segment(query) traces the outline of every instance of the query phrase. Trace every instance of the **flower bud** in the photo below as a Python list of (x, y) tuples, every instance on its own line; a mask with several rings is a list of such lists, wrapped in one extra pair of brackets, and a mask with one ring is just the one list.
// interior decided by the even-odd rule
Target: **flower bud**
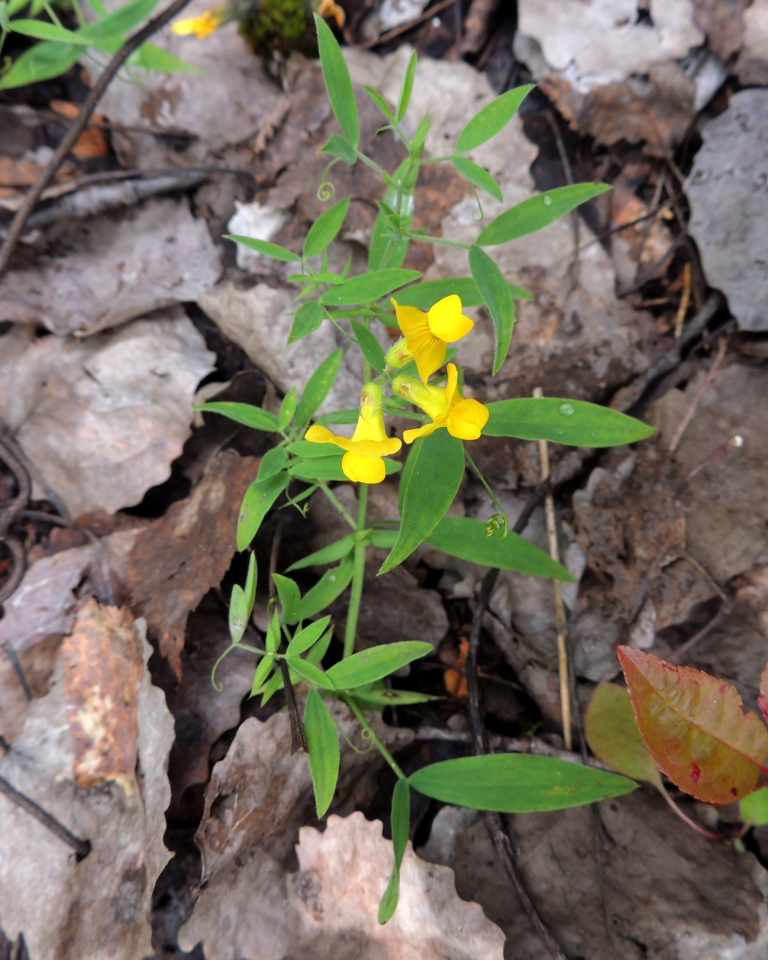
[(397, 368), (403, 367), (413, 358), (412, 354), (408, 348), (406, 339), (401, 337), (390, 349), (386, 355), (386, 362), (390, 367)]
[(383, 395), (381, 387), (374, 382), (367, 382), (361, 389), (361, 396), (359, 409), (361, 418), (367, 422), (377, 415), (381, 415), (383, 400)]

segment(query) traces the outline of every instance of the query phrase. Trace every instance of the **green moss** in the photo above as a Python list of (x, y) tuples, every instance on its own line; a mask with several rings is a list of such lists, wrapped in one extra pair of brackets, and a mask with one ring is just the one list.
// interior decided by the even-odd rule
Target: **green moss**
[(270, 61), (287, 57), (293, 51), (297, 51), (309, 57), (317, 57), (318, 53), (311, 6), (306, 0), (262, 0), (255, 8), (240, 20), (240, 32), (250, 43), (255, 53)]

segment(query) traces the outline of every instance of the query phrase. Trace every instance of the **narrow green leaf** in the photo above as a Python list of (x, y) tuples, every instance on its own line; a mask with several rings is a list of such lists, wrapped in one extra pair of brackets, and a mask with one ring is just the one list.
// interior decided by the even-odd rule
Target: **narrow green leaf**
[(594, 183), (581, 183), (554, 189), (530, 198), (504, 212), (494, 219), (481, 233), (475, 242), (482, 246), (498, 245), (542, 229), (582, 203), (610, 189), (610, 185)]
[(227, 401), (203, 403), (196, 408), (202, 411), (218, 413), (236, 422), (255, 429), (270, 432), (279, 432), (279, 425), (277, 417), (273, 414), (254, 405)]
[(344, 454), (341, 449), (331, 444), (324, 444), (301, 439), (293, 442), (287, 445), (287, 449), (290, 454), (303, 459), (320, 459), (330, 457), (340, 457)]
[(323, 252), (335, 238), (341, 228), (350, 204), (350, 198), (348, 197), (339, 201), (322, 213), (310, 228), (304, 243), (304, 258), (311, 258)]
[(410, 453), (401, 483), (401, 529), (397, 542), (381, 567), (380, 573), (384, 573), (406, 559), (421, 542), (429, 535), (446, 513), (457, 493), (464, 474), (464, 449), (461, 441), (451, 436), (447, 430), (439, 429), (429, 436), (416, 440)]
[(309, 651), (306, 656), (305, 660), (314, 665), (319, 665), (322, 661), (330, 645), (334, 632), (331, 626), (323, 636)]
[(329, 668), (327, 675), (337, 689), (351, 689), (372, 683), (390, 674), (411, 662), (432, 652), (434, 648), (428, 643), (420, 641), (400, 641), (374, 647), (354, 654)]
[(223, 238), (228, 239), (254, 250), (266, 256), (283, 261), (289, 262), (300, 261), (301, 257), (286, 248), (271, 242), (248, 237), (241, 235), (237, 235), (225, 234)]
[(81, 28), (78, 32), (93, 39), (110, 35), (127, 33), (132, 30), (146, 19), (157, 5), (158, 0), (134, 0), (119, 7), (112, 12)]
[(361, 689), (355, 688), (354, 699), (364, 709), (380, 708), (387, 706), (411, 705), (439, 700), (439, 697), (422, 694), (415, 691), (401, 690), (387, 688), (370, 690), (366, 688)]
[[(417, 284), (410, 285), (400, 292), (397, 297), (398, 303), (415, 306), (423, 310), (427, 310), (440, 300), (452, 294), (457, 294), (465, 307), (480, 305), (484, 302), (477, 285), (472, 277), (449, 277), (441, 279), (424, 281)], [(516, 300), (532, 300), (533, 296), (529, 292), (518, 286), (512, 284), (508, 284), (512, 298)]]
[(363, 89), (373, 102), (384, 115), (390, 123), (394, 123), (395, 119), (393, 111), (383, 96), (379, 92), (367, 85), (363, 85)]
[(327, 141), (322, 147), (318, 149), (318, 153), (330, 155), (341, 159), (350, 165), (354, 165), (357, 159), (355, 148), (344, 138), (335, 133), (331, 133)]
[(250, 618), (255, 601), (257, 582), (258, 576), (256, 555), (252, 552), (249, 557), (249, 564), (244, 591), (248, 618)]
[(296, 388), (292, 387), (286, 394), (281, 404), (278, 416), (278, 425), (280, 430), (284, 430), (288, 427), (292, 420), (298, 403), (298, 394)]
[(476, 563), (569, 582), (574, 581), (566, 569), (529, 541), (510, 530), (502, 540), (486, 534), (485, 525), (482, 521), (465, 517), (445, 516), (430, 535), (426, 538), (426, 542), (445, 553)]
[(369, 536), (370, 544), (375, 547), (386, 548), (391, 549), (395, 544), (399, 536), (399, 528), (384, 530), (372, 530)]
[(287, 657), (297, 657), (306, 651), (318, 641), (328, 626), (331, 618), (329, 615), (310, 624), (297, 632), (287, 647), (286, 654)]
[(325, 292), (320, 298), (320, 303), (329, 306), (353, 305), (369, 303), (378, 299), (421, 276), (419, 271), (396, 268), (386, 268), (381, 270), (373, 271), (352, 278), (344, 283)]
[(321, 696), (314, 689), (310, 689), (307, 696), (304, 714), (304, 723), (308, 748), (308, 762), (313, 783), (318, 817), (324, 817), (333, 799), (339, 772), (340, 748), (335, 723)]
[(622, 795), (637, 789), (637, 783), (624, 777), (594, 768), (550, 757), (515, 754), (494, 754), (453, 759), (426, 766), (409, 777), (410, 785), (427, 796), (450, 804), (506, 813), (521, 813), (562, 809), (591, 803), (603, 799)]
[(274, 672), (267, 682), (263, 684), (260, 691), (262, 698), (260, 706), (263, 707), (272, 697), (275, 693), (283, 688), (284, 684), (281, 672)]
[(262, 456), (256, 480), (258, 482), (264, 482), (282, 471), (285, 465), (287, 458), (287, 453), (284, 447), (279, 446), (269, 450)]
[(427, 112), (423, 117), (418, 126), (414, 135), (411, 140), (411, 152), (413, 157), (418, 159), (422, 154), (427, 136), (432, 125)]
[(169, 51), (150, 43), (143, 43), (134, 54), (136, 64), (150, 70), (162, 72), (183, 72), (196, 73), (206, 75), (208, 71), (181, 59)]
[(276, 610), (272, 616), (269, 622), (265, 638), (265, 646), (268, 653), (275, 653), (278, 651), (281, 641), (280, 617)]
[(294, 620), (302, 620), (310, 618), (324, 609), (331, 603), (344, 591), (351, 581), (353, 573), (353, 559), (349, 557), (338, 566), (327, 570), (316, 585), (310, 589), (302, 599), (294, 615)]
[(352, 408), (333, 412), (317, 417), (316, 423), (322, 425), (331, 425), (352, 424), (356, 424), (359, 414), (359, 408)]
[(242, 587), (235, 583), (232, 589), (229, 606), (228, 621), (230, 635), (232, 643), (236, 644), (240, 642), (247, 626), (250, 613), (247, 609), (247, 602), (245, 593)]
[(296, 657), (291, 657), (287, 662), (291, 670), (301, 679), (305, 681), (311, 686), (318, 686), (324, 689), (333, 689), (333, 685), (325, 673), (318, 668), (309, 658), (303, 659)]
[(494, 362), (492, 372), (494, 376), (498, 372), (507, 356), (515, 323), (514, 306), (511, 292), (499, 268), (492, 258), (477, 246), (472, 246), (469, 251), (468, 259), (473, 278), (493, 320), (495, 336)]
[(288, 485), (290, 478), (289, 473), (281, 473), (261, 483), (254, 480), (247, 489), (243, 499), (238, 520), (237, 533), (237, 551), (245, 550), (251, 543), (268, 511)]
[(647, 438), (655, 432), (655, 428), (615, 410), (585, 401), (544, 397), (540, 398), (521, 398), (487, 403), (490, 417), (482, 433), (489, 436), (506, 436), (524, 439), (539, 439), (585, 447), (604, 447), (628, 444)]
[(282, 610), (281, 618), (281, 622), (285, 624), (295, 622), (298, 618), (295, 614), (301, 601), (301, 594), (298, 586), (293, 579), (280, 574), (274, 573), (273, 577), (277, 590), (278, 596)]
[(354, 549), (356, 534), (350, 534), (295, 562), (288, 568), (288, 572), (314, 565), (329, 564), (341, 559), (348, 555)]
[(415, 78), (417, 66), (417, 55), (415, 49), (411, 55), (407, 68), (403, 77), (402, 83), (398, 99), (396, 118), (398, 122), (403, 119), (409, 106)]
[(340, 48), (330, 28), (316, 13), (314, 17), (316, 25), (319, 51), (325, 84), (334, 114), (346, 139), (356, 148), (359, 141), (359, 128), (358, 113), (349, 71)]
[(84, 46), (88, 46), (90, 41), (76, 33), (67, 29), (45, 21), (29, 19), (16, 19), (11, 21), (11, 27), (13, 32), (26, 36), (42, 40), (55, 41)]
[(250, 696), (252, 697), (260, 693), (264, 684), (268, 679), (271, 672), (274, 661), (274, 655), (268, 654), (262, 658), (256, 668)]
[(9, 89), (56, 77), (66, 72), (79, 58), (83, 52), (81, 46), (48, 41), (43, 41), (32, 46), (17, 57), (10, 70), (0, 77), (0, 89)]
[(498, 183), (494, 177), (484, 169), (469, 159), (462, 157), (454, 156), (451, 161), (456, 170), (467, 180), (474, 185), (488, 193), (499, 201), (503, 201), (503, 197), (501, 189)]
[(392, 871), (388, 885), (380, 902), (378, 913), (379, 924), (384, 924), (394, 915), (399, 899), (399, 888), (400, 870), (409, 835), (410, 825), (410, 789), (407, 781), (397, 778), (392, 798), (391, 821), (394, 862)]
[(503, 129), (512, 118), (527, 95), (535, 85), (525, 85), (512, 89), (497, 97), (478, 112), (465, 126), (459, 135), (456, 145), (456, 152), (465, 152), (471, 150), (490, 139)]
[(372, 332), (362, 324), (355, 320), (351, 320), (350, 323), (355, 336), (362, 352), (366, 360), (376, 371), (383, 372), (386, 365), (385, 353), (383, 348)]
[[(373, 228), (369, 249), (368, 263), (369, 271), (377, 271), (383, 268), (401, 268), (409, 246), (409, 240), (392, 237), (393, 228), (384, 206), (380, 206)], [(388, 186), (382, 199), (384, 204), (391, 209), (400, 204), (399, 215), (404, 218), (413, 216), (414, 197), (413, 191), (404, 191), (393, 186)]]
[(296, 424), (301, 425), (307, 424), (313, 415), (323, 402), (334, 383), (343, 359), (343, 351), (339, 347), (330, 353), (319, 365), (311, 376), (302, 394), (296, 409), (295, 420)]

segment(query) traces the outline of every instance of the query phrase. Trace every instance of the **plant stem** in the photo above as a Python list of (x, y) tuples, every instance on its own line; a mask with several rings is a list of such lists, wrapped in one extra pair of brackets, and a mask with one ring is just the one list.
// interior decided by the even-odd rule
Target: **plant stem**
[[(367, 544), (363, 541), (355, 543), (353, 563), (353, 575), (345, 633), (343, 658), (347, 658), (354, 652), (357, 624), (361, 603), (365, 566), (365, 557)], [(359, 491), (358, 519), (356, 529), (359, 532), (365, 529), (366, 523), (368, 484), (361, 483)]]
[(321, 481), (317, 484), (323, 491), (327, 497), (347, 522), (351, 526), (353, 530), (357, 531), (358, 527), (355, 521), (346, 509), (327, 485), (327, 484)]
[(505, 510), (500, 503), (491, 487), (469, 453), (465, 446), (464, 450), (466, 459), (471, 468), (483, 485), (491, 498), (493, 503), (501, 515), (504, 519), (504, 536), (508, 531), (508, 523)]
[(368, 732), (373, 742), (398, 778), (407, 781), (407, 778), (400, 767), (394, 759), (391, 754), (375, 732), (359, 706), (351, 696), (341, 695), (341, 699), (347, 704), (361, 724)]

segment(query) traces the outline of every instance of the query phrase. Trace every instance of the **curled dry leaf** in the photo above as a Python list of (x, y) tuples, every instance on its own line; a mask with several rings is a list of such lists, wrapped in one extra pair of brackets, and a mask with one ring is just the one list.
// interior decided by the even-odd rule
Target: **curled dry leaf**
[(151, 632), (159, 637), (160, 652), (167, 658), (177, 677), (181, 676), (181, 654), (187, 617), (209, 590), (220, 583), (236, 550), (236, 525), (243, 494), (256, 475), (258, 464), (255, 458), (243, 458), (230, 449), (216, 455), (190, 497), (171, 506), (164, 517), (146, 527), (138, 536), (127, 562), (126, 576), (131, 606), (147, 619)]
[(652, 757), (662, 771), (682, 790), (705, 802), (724, 804), (743, 797), (754, 790), (768, 754), (768, 731), (756, 714), (744, 711), (740, 695), (733, 685), (693, 668), (673, 666), (647, 653), (622, 645), (618, 651), (639, 729)]
[(239, 872), (231, 872), (229, 885), (212, 898), (209, 889), (202, 894), (191, 920), (183, 927), (179, 945), (188, 950), (201, 941), (208, 960), (280, 960), (291, 955), (308, 960), (382, 960), (386, 958), (416, 960), (479, 960), (503, 960), (504, 935), (483, 913), (478, 904), (463, 902), (455, 893), (453, 871), (421, 861), (408, 845), (401, 869), (399, 907), (393, 918), (383, 927), (377, 920), (378, 904), (389, 878), (393, 860), (392, 843), (382, 837), (382, 823), (368, 821), (359, 811), (346, 818), (329, 816), (325, 833), (304, 826), (297, 852), (300, 870), (288, 876), (273, 858), (244, 856)]
[[(88, 635), (72, 642), (67, 671), (88, 673), (95, 665), (74, 660), (99, 646), (100, 654), (113, 661), (119, 656), (133, 679), (125, 688), (128, 704), (111, 704), (131, 734), (115, 751), (115, 741), (106, 739), (103, 724), (91, 740), (88, 729), (79, 728), (77, 746), (71, 732), (70, 719), (84, 720), (84, 684), (75, 690), (65, 680), (64, 660), (60, 658), (48, 693), (31, 704), (22, 732), (0, 763), (0, 774), (50, 812), (72, 832), (91, 841), (92, 852), (79, 864), (69, 848), (25, 812), (0, 797), (0, 914), (5, 935), (14, 941), (22, 933), (30, 957), (36, 960), (79, 960), (109, 956), (110, 960), (131, 960), (151, 954), (151, 932), (148, 916), (154, 884), (170, 857), (163, 843), (170, 791), (166, 774), (167, 758), (173, 738), (173, 723), (161, 691), (153, 687), (146, 665), (152, 651), (126, 613), (90, 603), (79, 615), (76, 632), (88, 626)], [(98, 745), (107, 748), (99, 787), (77, 787), (75, 766)], [(113, 686), (92, 684), (87, 695), (93, 717), (108, 717), (108, 699), (116, 692)], [(136, 780), (127, 792), (126, 762), (129, 755), (135, 758)], [(107, 627), (99, 638), (99, 622)]]

